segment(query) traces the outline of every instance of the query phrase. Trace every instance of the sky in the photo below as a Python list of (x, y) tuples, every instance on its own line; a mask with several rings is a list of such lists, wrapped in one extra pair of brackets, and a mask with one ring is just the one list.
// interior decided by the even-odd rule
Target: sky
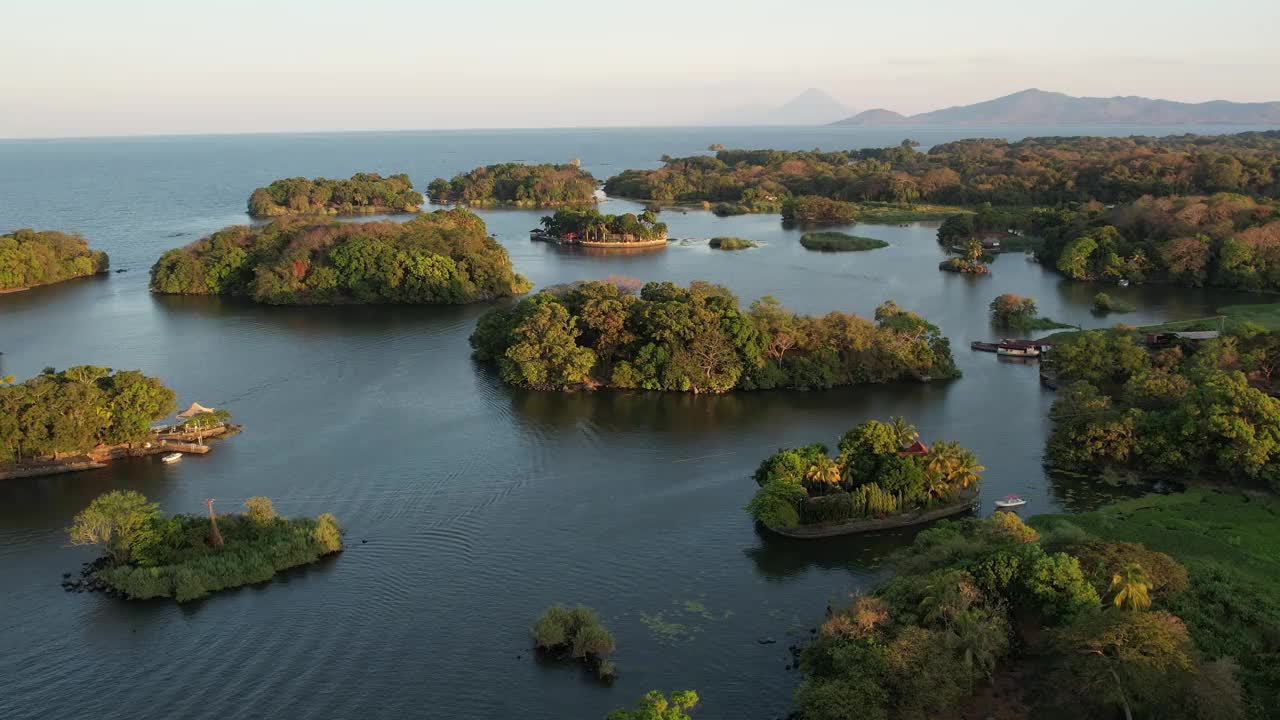
[(1191, 101), (1280, 101), (1280, 3), (1273, 0), (1076, 0), (1066, 3), (991, 0), (890, 2), (854, 0), (648, 0), (642, 3), (587, 1), (279, 0), (154, 0), (26, 2), (0, 1), (0, 138), (347, 130), (710, 124), (741, 110), (779, 106), (808, 87), (819, 87), (853, 110), (885, 107), (907, 114), (979, 101), (1031, 87), (1077, 95), (1139, 95)]

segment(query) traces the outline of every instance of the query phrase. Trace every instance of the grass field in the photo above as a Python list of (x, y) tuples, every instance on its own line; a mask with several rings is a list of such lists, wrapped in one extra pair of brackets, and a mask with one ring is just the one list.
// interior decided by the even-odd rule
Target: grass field
[(891, 203), (861, 202), (855, 203), (858, 207), (858, 222), (878, 224), (888, 224), (942, 220), (950, 216), (960, 214), (973, 214), (972, 210), (963, 207), (931, 204), (920, 204), (908, 205)]
[[(1133, 331), (1134, 335), (1143, 335), (1149, 332), (1215, 330), (1223, 329), (1229, 332), (1246, 323), (1256, 324), (1268, 331), (1280, 331), (1280, 303), (1235, 305), (1219, 307), (1217, 315), (1185, 320), (1135, 327)], [(1069, 339), (1080, 331), (1068, 331), (1049, 335), (1045, 339), (1061, 342)], [(1094, 329), (1110, 329), (1108, 326)]]
[(1171, 599), (1169, 609), (1185, 621), (1195, 642), (1207, 658), (1233, 657), (1240, 667), (1236, 675), (1245, 689), (1251, 718), (1280, 718), (1280, 498), (1268, 495), (1248, 496), (1237, 493), (1193, 489), (1182, 494), (1152, 495), (1117, 503), (1093, 512), (1074, 515), (1042, 515), (1031, 518), (1030, 524), (1048, 535), (1072, 526), (1103, 540), (1137, 542), (1172, 556), (1189, 569), (1191, 588)]

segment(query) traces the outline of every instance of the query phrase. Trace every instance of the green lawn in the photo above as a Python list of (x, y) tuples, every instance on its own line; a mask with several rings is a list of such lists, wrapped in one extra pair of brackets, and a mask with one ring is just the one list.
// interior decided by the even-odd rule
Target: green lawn
[[(1280, 331), (1280, 303), (1235, 305), (1219, 307), (1218, 315), (1135, 327), (1134, 334), (1143, 334), (1151, 332), (1213, 330), (1224, 329), (1230, 331), (1244, 323), (1254, 323), (1269, 331)], [(1051, 334), (1045, 338), (1059, 342), (1067, 340), (1081, 331), (1070, 331)], [(1111, 329), (1106, 326), (1092, 329)]]
[(877, 202), (855, 202), (858, 207), (858, 222), (888, 224), (942, 220), (950, 216), (960, 214), (973, 214), (973, 210), (964, 207), (921, 203), (911, 205)]

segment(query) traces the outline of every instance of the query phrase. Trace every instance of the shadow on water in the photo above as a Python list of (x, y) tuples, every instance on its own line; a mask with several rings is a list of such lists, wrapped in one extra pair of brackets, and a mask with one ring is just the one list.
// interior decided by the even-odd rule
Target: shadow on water
[[(777, 581), (805, 574), (812, 570), (847, 570), (852, 573), (878, 580), (890, 574), (889, 560), (893, 553), (911, 545), (919, 533), (943, 521), (883, 532), (855, 534), (818, 540), (809, 540), (783, 537), (772, 532), (757, 523), (754, 527), (758, 545), (744, 549), (744, 554), (752, 560), (759, 574), (771, 581)], [(951, 518), (956, 520), (975, 516), (972, 512)]]

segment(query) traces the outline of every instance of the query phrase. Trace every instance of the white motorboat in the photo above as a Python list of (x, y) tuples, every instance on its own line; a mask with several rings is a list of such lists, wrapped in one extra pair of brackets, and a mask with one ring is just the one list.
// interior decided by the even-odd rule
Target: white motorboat
[(161, 462), (168, 464), (173, 464), (182, 460), (183, 454), (176, 452), (172, 452), (161, 457)]
[(1008, 495), (1001, 499), (996, 500), (995, 504), (998, 508), (1007, 509), (1020, 507), (1026, 504), (1027, 502), (1023, 497), (1016, 495)]

